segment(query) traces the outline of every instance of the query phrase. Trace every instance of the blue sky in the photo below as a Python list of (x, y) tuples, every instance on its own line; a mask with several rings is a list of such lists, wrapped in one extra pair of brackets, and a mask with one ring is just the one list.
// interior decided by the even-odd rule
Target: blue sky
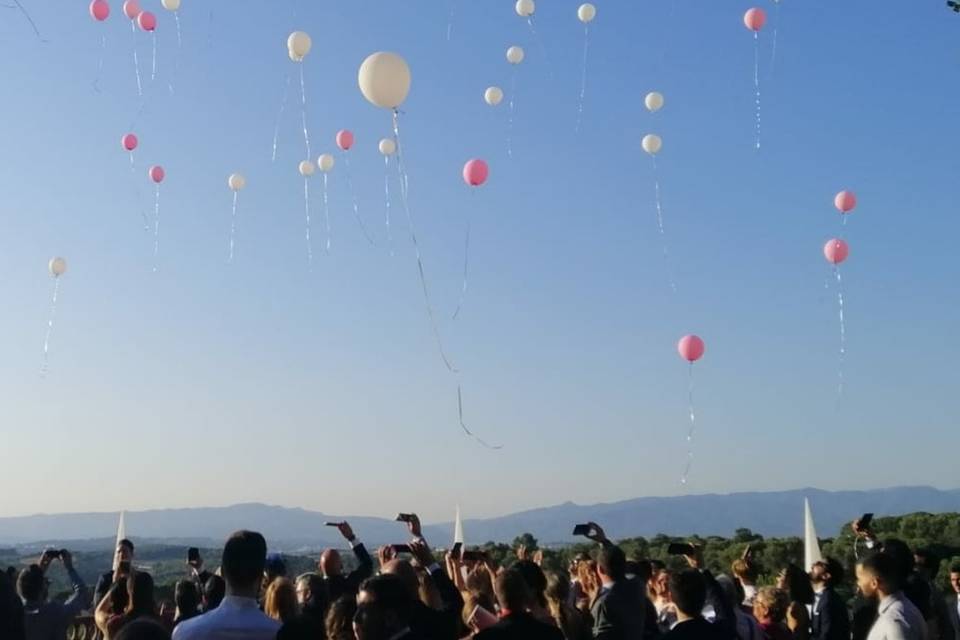
[[(585, 502), (696, 492), (793, 488), (860, 488), (907, 484), (956, 485), (957, 431), (949, 407), (956, 380), (958, 190), (960, 21), (938, 1), (894, 3), (763, 2), (769, 21), (760, 35), (762, 150), (753, 150), (753, 39), (740, 20), (750, 2), (601, 1), (589, 35), (588, 85), (581, 132), (575, 130), (584, 35), (573, 1), (543, 0), (534, 19), (539, 43), (508, 1), (328, 2), (183, 0), (180, 54), (173, 19), (153, 0), (141, 4), (159, 14), (157, 82), (150, 84), (151, 38), (136, 34), (147, 99), (139, 118), (129, 25), (115, 0), (107, 23), (93, 23), (84, 4), (24, 1), (46, 41), (41, 43), (15, 9), (0, 9), (0, 296), (4, 501), (0, 514), (226, 504), (254, 500), (354, 515), (416, 510), (433, 520), (451, 518), (456, 501), (470, 518), (570, 500)], [(467, 423), (504, 449), (490, 453), (462, 435), (456, 420), (456, 379), (444, 368), (432, 339), (399, 199), (393, 205), (394, 253), (367, 245), (353, 219), (342, 161), (331, 175), (332, 252), (324, 256), (320, 179), (312, 179), (315, 267), (306, 269), (298, 95), (294, 91), (282, 118), (277, 163), (269, 157), (288, 61), (284, 41), (293, 28), (311, 33), (314, 48), (304, 64), (313, 155), (330, 150), (340, 127), (356, 132), (351, 164), (362, 216), (380, 240), (384, 233), (384, 166), (375, 144), (389, 132), (389, 115), (365, 103), (355, 84), (358, 65), (373, 50), (397, 50), (411, 65), (414, 83), (401, 122), (414, 217), (445, 344), (461, 370)], [(843, 266), (847, 319), (846, 390), (837, 402), (838, 307), (820, 247), (841, 229), (831, 198), (844, 187), (856, 191), (860, 204), (844, 230), (852, 255)], [(708, 353), (696, 367), (697, 455), (688, 486), (678, 483), (684, 460), (687, 370), (674, 345), (688, 331), (704, 336)], [(495, 110), (481, 100), (486, 86), (512, 84), (504, 52), (512, 43), (525, 47), (528, 59), (517, 69), (512, 159), (507, 157), (508, 99)], [(40, 379), (41, 349), (52, 289), (45, 262), (55, 254), (68, 258), (46, 379)], [(143, 231), (139, 205), (153, 210), (146, 166), (163, 164), (160, 270), (153, 274), (152, 237)], [(678, 288), (672, 293), (656, 221), (652, 162), (639, 143), (651, 131), (665, 140), (658, 160), (670, 263)], [(226, 265), (231, 196), (224, 181), (234, 171), (244, 172), (235, 263)], [(473, 222), (469, 293), (458, 321), (450, 322), (460, 286), (465, 217)], [(459, 176), (464, 160), (485, 157), (492, 171), (488, 184), (471, 195)], [(133, 124), (141, 142), (134, 176), (118, 140)], [(653, 89), (667, 97), (664, 110), (649, 115), (641, 101)], [(99, 94), (94, 89), (101, 33), (108, 37)]]

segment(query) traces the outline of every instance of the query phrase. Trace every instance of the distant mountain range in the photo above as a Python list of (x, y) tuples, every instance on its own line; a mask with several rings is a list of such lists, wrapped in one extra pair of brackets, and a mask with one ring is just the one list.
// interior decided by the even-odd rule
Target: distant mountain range
[[(468, 545), (490, 541), (509, 542), (521, 533), (530, 532), (543, 543), (572, 543), (571, 531), (575, 523), (590, 521), (601, 523), (611, 537), (651, 536), (661, 533), (672, 535), (732, 535), (737, 528), (747, 528), (767, 536), (802, 535), (802, 506), (804, 497), (810, 499), (818, 532), (823, 537), (835, 536), (841, 527), (865, 512), (874, 512), (878, 517), (916, 512), (938, 513), (960, 511), (960, 489), (940, 490), (929, 487), (899, 487), (864, 491), (825, 491), (816, 489), (640, 498), (611, 503), (588, 505), (566, 503), (488, 519), (465, 520), (463, 524)], [(406, 534), (402, 524), (382, 518), (331, 516), (320, 512), (259, 504), (240, 504), (226, 507), (152, 510), (126, 513), (126, 531), (134, 539), (218, 547), (230, 532), (245, 527), (263, 532), (273, 549), (292, 550), (343, 545), (336, 530), (323, 525), (328, 520), (348, 519), (360, 537), (371, 546), (403, 541)], [(76, 513), (0, 518), (0, 546), (19, 546), (49, 543), (87, 541), (85, 547), (110, 545), (116, 528), (118, 513)], [(452, 539), (453, 523), (426, 525), (423, 533), (437, 546), (444, 546)]]

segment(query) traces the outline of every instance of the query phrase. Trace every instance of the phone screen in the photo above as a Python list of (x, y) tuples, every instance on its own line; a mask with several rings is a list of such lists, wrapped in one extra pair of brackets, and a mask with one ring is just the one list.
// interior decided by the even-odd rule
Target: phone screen
[(188, 548), (188, 562), (195, 562), (199, 560), (199, 549), (195, 547)]
[(461, 554), (462, 546), (462, 542), (456, 542), (453, 546), (451, 550), (451, 555), (455, 558), (459, 558)]
[(874, 514), (872, 513), (865, 513), (858, 521), (860, 528), (868, 528), (872, 521)]
[(392, 544), (391, 547), (395, 553), (410, 553), (411, 551), (409, 544)]
[(573, 535), (578, 536), (585, 536), (589, 534), (591, 530), (590, 524), (577, 524), (573, 531)]
[(692, 545), (685, 543), (671, 543), (668, 547), (668, 554), (673, 555), (690, 555), (694, 552)]

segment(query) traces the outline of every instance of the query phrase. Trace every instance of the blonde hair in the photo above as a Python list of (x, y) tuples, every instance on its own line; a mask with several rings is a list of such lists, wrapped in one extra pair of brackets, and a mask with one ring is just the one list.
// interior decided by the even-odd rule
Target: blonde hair
[(767, 608), (768, 612), (768, 617), (778, 622), (783, 621), (789, 601), (785, 592), (779, 589), (772, 587), (762, 587), (757, 593), (754, 602), (761, 604)]
[(286, 578), (277, 578), (271, 582), (266, 592), (264, 600), (264, 613), (269, 617), (284, 623), (290, 621), (298, 615), (299, 609), (294, 583)]

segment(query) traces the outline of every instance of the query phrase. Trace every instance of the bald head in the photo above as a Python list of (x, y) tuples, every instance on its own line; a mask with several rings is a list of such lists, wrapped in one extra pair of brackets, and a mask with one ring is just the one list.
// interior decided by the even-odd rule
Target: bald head
[(342, 573), (342, 562), (341, 557), (338, 551), (334, 549), (327, 549), (322, 552), (319, 563), (319, 567), (324, 577), (340, 576)]
[(407, 560), (395, 559), (386, 563), (382, 569), (382, 573), (397, 576), (403, 583), (411, 595), (415, 600), (419, 598), (419, 580), (415, 569)]

